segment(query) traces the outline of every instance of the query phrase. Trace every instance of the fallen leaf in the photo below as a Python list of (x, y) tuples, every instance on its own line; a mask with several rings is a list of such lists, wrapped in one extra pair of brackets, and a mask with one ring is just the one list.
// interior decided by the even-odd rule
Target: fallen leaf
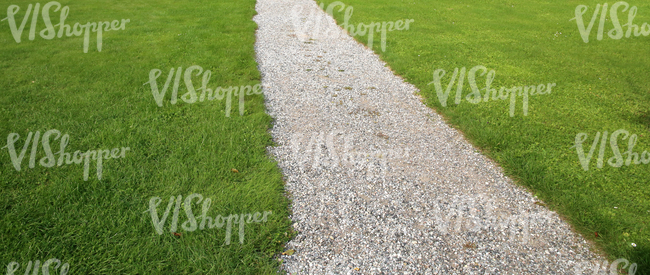
[(173, 232), (174, 235), (178, 237), (182, 236), (181, 235), (181, 233)]
[(595, 237), (599, 237), (598, 233), (597, 232), (593, 232), (595, 233)]
[(478, 247), (477, 246), (475, 243), (469, 242), (465, 244), (464, 245), (465, 248), (470, 248), (474, 249)]
[(295, 250), (291, 249), (289, 250), (288, 250), (282, 253), (283, 255), (287, 255), (289, 256), (294, 254)]
[(388, 139), (389, 139), (389, 135), (388, 137), (387, 135), (380, 132), (379, 131), (376, 135), (381, 138)]
[(233, 168), (230, 170), (235, 173), (239, 173), (239, 171), (237, 169)]

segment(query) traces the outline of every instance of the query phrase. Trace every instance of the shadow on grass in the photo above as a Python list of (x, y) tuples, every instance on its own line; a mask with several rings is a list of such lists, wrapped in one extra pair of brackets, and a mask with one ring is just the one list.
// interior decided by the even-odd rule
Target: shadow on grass
[(635, 262), (635, 259), (637, 264), (637, 270), (635, 275), (650, 275), (650, 247), (645, 244), (637, 244), (637, 246), (630, 254), (631, 262)]
[(634, 122), (639, 123), (645, 126), (650, 132), (650, 111), (644, 111), (646, 112), (641, 112), (639, 116), (634, 120)]

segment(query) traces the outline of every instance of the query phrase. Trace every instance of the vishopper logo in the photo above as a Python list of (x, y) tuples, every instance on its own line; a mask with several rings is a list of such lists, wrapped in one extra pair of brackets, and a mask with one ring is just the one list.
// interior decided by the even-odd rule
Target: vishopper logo
[(390, 168), (388, 164), (389, 159), (402, 158), (409, 158), (409, 149), (403, 150), (377, 150), (369, 152), (353, 151), (353, 144), (354, 136), (351, 134), (345, 134), (341, 131), (334, 131), (329, 133), (323, 132), (294, 133), (291, 138), (291, 147), (294, 157), (301, 172), (305, 172), (308, 169), (312, 171), (316, 171), (326, 167), (331, 169), (344, 168), (347, 173), (351, 175), (357, 175), (365, 170), (365, 175), (367, 180), (371, 180), (385, 179), (386, 173)]
[[(329, 4), (326, 10), (327, 15), (333, 16), (333, 12), (336, 7), (340, 7), (337, 12), (342, 12), (345, 10), (345, 14), (343, 26), (350, 36), (363, 36), (368, 35), (368, 48), (372, 49), (373, 45), (375, 32), (381, 32), (381, 46), (382, 52), (386, 52), (386, 41), (387, 31), (400, 30), (409, 30), (409, 24), (415, 21), (414, 19), (400, 20), (392, 22), (372, 22), (369, 24), (359, 23), (355, 30), (355, 26), (348, 23), (353, 13), (353, 7), (349, 6), (345, 8), (345, 4), (339, 1), (336, 1)], [(304, 20), (300, 15), (304, 7), (301, 5), (294, 5), (291, 12), (292, 16), (292, 21), (296, 35), (302, 42), (306, 42), (311, 37), (315, 39), (335, 39), (339, 37), (341, 32), (335, 27), (324, 27), (321, 33), (321, 25), (323, 17), (319, 10), (311, 9), (310, 13)], [(320, 3), (320, 9), (324, 11), (324, 3)], [(335, 26), (333, 23), (325, 26)]]
[[(315, 39), (334, 39), (339, 38), (341, 32), (331, 24), (323, 24), (321, 32), (321, 25), (323, 18), (324, 20), (322, 13), (316, 9), (311, 9), (309, 14), (304, 20), (301, 16), (301, 12), (305, 8), (301, 5), (294, 5), (291, 11), (292, 17), (292, 21), (297, 38), (302, 42), (306, 42), (311, 37)], [(336, 6), (341, 5), (339, 12), (343, 11), (345, 5), (339, 0), (328, 5), (326, 13), (333, 17), (333, 11)], [(320, 3), (320, 8), (324, 9), (324, 3)]]
[[(44, 262), (41, 270), (43, 275), (50, 275), (50, 266), (56, 262), (55, 271), (58, 267), (60, 275), (64, 275), (68, 273), (69, 269), (69, 264), (67, 263), (61, 264), (61, 261), (55, 258), (51, 258)], [(29, 274), (33, 267), (33, 275), (37, 274), (40, 266), (40, 261), (36, 260), (32, 266), (32, 261), (29, 261), (25, 270), (24, 274)], [(20, 263), (13, 261), (15, 262), (10, 262), (7, 266), (7, 275), (14, 275), (16, 271), (18, 271), (20, 267)]]
[[(609, 11), (611, 22), (614, 28), (609, 30), (606, 34), (612, 39), (617, 40), (621, 39), (625, 34), (625, 38), (630, 38), (633, 32), (636, 37), (641, 35), (646, 36), (650, 35), (650, 24), (644, 22), (641, 27), (633, 23), (634, 19), (636, 16), (638, 8), (635, 6), (630, 7), (628, 3), (624, 1), (620, 1), (615, 3), (614, 3)], [(575, 10), (575, 17), (569, 20), (570, 21), (575, 20), (582, 39), (585, 43), (589, 43), (589, 37), (599, 12), (601, 12), (598, 28), (597, 36), (596, 37), (599, 41), (603, 39), (603, 35), (608, 8), (608, 3), (601, 4), (597, 4), (589, 23), (585, 29), (585, 25), (583, 15), (587, 13), (588, 7), (585, 5), (578, 5)], [(621, 11), (624, 12), (628, 11), (627, 23), (621, 26), (618, 15), (618, 10), (622, 7)], [(627, 30), (624, 32), (622, 27), (627, 27)]]
[[(14, 38), (17, 43), (21, 43), (22, 34), (31, 13), (32, 17), (28, 39), (34, 41), (40, 11), (42, 16), (42, 20), (45, 27), (39, 33), (43, 39), (50, 40), (55, 37), (62, 38), (64, 33), (67, 37), (84, 35), (83, 49), (84, 53), (88, 52), (91, 28), (93, 32), (97, 33), (96, 42), (97, 40), (97, 50), (101, 53), (103, 41), (103, 32), (110, 31), (125, 30), (126, 24), (131, 21), (128, 19), (114, 20), (109, 23), (108, 21), (90, 22), (83, 25), (76, 23), (72, 27), (64, 23), (69, 13), (69, 6), (61, 7), (61, 3), (54, 1), (46, 3), (43, 7), (41, 12), (40, 7), (40, 3), (36, 3), (35, 6), (29, 4), (20, 26), (17, 26), (15, 18), (21, 7), (15, 5), (10, 5), (7, 10), (7, 17), (0, 21), (8, 20), (10, 29)], [(54, 13), (60, 10), (59, 23), (53, 26), (50, 17), (50, 10), (55, 6)], [(55, 29), (57, 25), (59, 27), (58, 34)]]
[[(214, 90), (207, 87), (212, 74), (210, 70), (204, 70), (201, 66), (195, 65), (187, 68), (183, 74), (183, 78), (187, 92), (180, 97), (185, 103), (192, 104), (198, 101), (202, 103), (206, 99), (210, 101), (216, 99), (221, 100), (226, 96), (226, 110), (225, 108), (226, 117), (230, 117), (232, 97), (234, 91), (234, 96), (239, 98), (239, 111), (240, 117), (244, 115), (244, 95), (262, 94), (261, 85), (257, 84), (253, 86), (248, 85), (239, 87), (232, 87), (226, 88), (218, 87)], [(149, 84), (151, 88), (152, 94), (156, 103), (159, 107), (163, 107), (163, 100), (174, 75), (174, 68), (171, 68), (165, 83), (161, 91), (159, 91), (157, 80), (160, 76), (162, 72), (158, 69), (152, 69), (149, 74), (149, 81), (143, 84), (145, 85)], [(177, 104), (182, 67), (177, 68), (172, 90), (170, 103), (173, 105)], [(192, 81), (192, 73), (197, 70), (196, 76), (202, 75), (202, 86), (196, 90)], [(197, 90), (202, 93), (197, 96)]]
[[(623, 129), (619, 129), (611, 134), (609, 138), (609, 144), (614, 156), (610, 157), (607, 162), (611, 166), (617, 168), (622, 166), (624, 163), (627, 167), (631, 164), (650, 164), (650, 152), (646, 151), (642, 153), (634, 152), (633, 150), (636, 145), (638, 139), (636, 134), (629, 135), (631, 134)], [(570, 148), (575, 147), (581, 165), (584, 171), (588, 171), (590, 162), (597, 147), (600, 139), (600, 146), (597, 161), (597, 168), (603, 168), (603, 165), (607, 142), (608, 136), (608, 132), (604, 131), (601, 137), (601, 132), (597, 132), (586, 156), (583, 148), (583, 144), (588, 138), (588, 133), (578, 133), (576, 136), (574, 141), (575, 145)], [(627, 150), (621, 154), (621, 150), (618, 146), (619, 138), (622, 134), (621, 140), (625, 140), (628, 139)], [(627, 156), (624, 160), (623, 155)]]
[[(36, 157), (39, 141), (41, 141), (42, 147), (46, 156), (40, 159), (39, 164), (44, 167), (50, 168), (56, 165), (59, 166), (73, 164), (80, 164), (84, 161), (84, 173), (83, 175), (84, 181), (88, 181), (90, 159), (95, 160), (97, 167), (97, 179), (101, 180), (103, 172), (103, 160), (124, 158), (126, 153), (131, 148), (127, 147), (115, 148), (111, 150), (106, 149), (90, 150), (84, 152), (77, 150), (74, 154), (66, 153), (65, 150), (69, 142), (70, 137), (67, 133), (62, 136), (60, 131), (54, 129), (46, 131), (43, 135), (41, 140), (40, 137), (40, 131), (36, 131), (35, 134), (29, 132), (20, 154), (17, 154), (15, 145), (21, 136), (17, 133), (10, 133), (7, 138), (7, 145), (1, 149), (7, 148), (9, 152), (12, 164), (17, 171), (21, 171), (21, 165), (31, 141), (32, 147), (28, 168), (35, 168)], [(50, 138), (55, 135), (54, 140), (61, 138), (58, 152), (53, 153), (50, 144)], [(58, 160), (54, 155), (58, 154)]]
[[(253, 222), (258, 223), (267, 221), (267, 216), (273, 213), (270, 211), (264, 211), (263, 215), (258, 212), (251, 214), (231, 214), (227, 216), (218, 215), (213, 218), (207, 215), (211, 204), (211, 199), (206, 197), (204, 200), (202, 195), (195, 193), (188, 196), (183, 202), (180, 194), (175, 199), (172, 195), (161, 219), (158, 214), (157, 207), (162, 201), (160, 197), (152, 197), (149, 202), (149, 209), (142, 213), (150, 212), (154, 228), (159, 235), (163, 234), (163, 228), (175, 200), (175, 205), (172, 219), (170, 227), (170, 232), (175, 233), (177, 232), (179, 213), (182, 205), (187, 219), (180, 227), (187, 232), (192, 232), (198, 229), (203, 230), (206, 226), (210, 229), (215, 227), (220, 228), (226, 226), (225, 244), (229, 246), (233, 224), (239, 225), (239, 241), (243, 245), (245, 235), (244, 230), (244, 224)], [(202, 203), (202, 209), (199, 224), (195, 217), (192, 208), (192, 200), (196, 198), (196, 204)]]
[[(628, 268), (626, 274), (630, 275), (634, 275), (637, 270), (637, 264), (635, 263), (630, 264), (628, 260), (624, 258), (620, 258), (609, 264), (608, 260), (604, 260), (601, 266), (601, 262), (592, 262), (586, 261), (575, 263), (574, 270), (574, 275), (585, 275), (589, 274), (600, 275), (618, 275), (618, 268), (624, 269)], [(619, 267), (622, 263), (624, 266)]]
[(478, 232), (482, 231), (491, 232), (495, 232), (490, 236), (497, 236), (500, 234), (507, 236), (509, 241), (518, 242), (525, 244), (529, 242), (531, 237), (530, 224), (534, 222), (539, 223), (543, 223), (551, 218), (541, 213), (528, 213), (512, 215), (503, 211), (498, 211), (495, 201), (479, 194), (479, 197), (459, 196), (453, 196), (450, 201), (444, 201), (439, 203), (433, 215), (436, 229), (443, 234), (459, 234), (465, 232)]
[[(471, 91), (471, 93), (466, 95), (465, 100), (473, 104), (477, 104), (481, 102), (487, 102), (490, 98), (493, 100), (506, 100), (509, 98), (510, 102), (509, 111), (510, 117), (514, 117), (515, 109), (516, 97), (519, 96), (523, 98), (522, 107), (524, 116), (528, 115), (528, 106), (529, 96), (551, 94), (552, 87), (556, 86), (556, 83), (552, 83), (526, 86), (514, 86), (509, 89), (505, 87), (501, 87), (497, 94), (497, 89), (490, 88), (496, 74), (494, 70), (488, 71), (485, 66), (478, 65), (470, 69), (467, 77)], [(463, 97), (463, 85), (466, 74), (466, 67), (460, 68), (460, 76), (458, 68), (455, 69), (445, 90), (444, 91), (441, 82), (446, 73), (444, 69), (438, 69), (433, 72), (433, 81), (426, 85), (434, 84), (435, 90), (442, 107), (446, 107), (451, 89), (458, 78), (458, 82), (455, 97), (455, 104), (459, 105)], [(487, 75), (484, 89), (479, 89), (476, 80), (476, 76), (479, 71), (481, 76)], [(486, 91), (481, 95), (481, 90)]]

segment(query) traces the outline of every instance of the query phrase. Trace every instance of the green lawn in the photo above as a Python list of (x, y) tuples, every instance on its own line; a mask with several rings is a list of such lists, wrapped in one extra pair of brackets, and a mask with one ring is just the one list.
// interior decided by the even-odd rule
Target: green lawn
[[(1, 268), (15, 262), (21, 264), (15, 274), (24, 273), (29, 261), (58, 259), (70, 265), (70, 274), (255, 274), (276, 272), (279, 262), (273, 258), (291, 236), (282, 177), (274, 162), (266, 156), (265, 147), (272, 144), (266, 131), (270, 124), (261, 95), (245, 95), (245, 115), (239, 116), (239, 97), (232, 96), (232, 107), (227, 118), (227, 98), (189, 103), (183, 72), (194, 64), (212, 72), (208, 88), (259, 84), (260, 77), (254, 58), (254, 0), (189, 2), (147, 1), (60, 1), (69, 8), (66, 24), (130, 19), (123, 29), (103, 32), (101, 52), (97, 48), (97, 33), (91, 31), (86, 54), (83, 36), (44, 39), (40, 33), (45, 27), (39, 12), (34, 39), (30, 41), (31, 15), (25, 22), (20, 44), (16, 42), (8, 20), (0, 21), (0, 88), (0, 136), (19, 137), (14, 146), (18, 155), (25, 149), (19, 172), (7, 147), (0, 150)], [(598, 19), (594, 25), (589, 43), (584, 44), (573, 16), (577, 5), (589, 5), (584, 21), (588, 24), (597, 1), (510, 2), (497, 0), (471, 4), (449, 0), (430, 2), (373, 0), (350, 0), (343, 2), (354, 7), (351, 24), (414, 19), (408, 30), (387, 32), (386, 52), (381, 52), (381, 35), (374, 35), (374, 48), (395, 72), (421, 89), (427, 105), (439, 111), (508, 173), (567, 218), (577, 230), (606, 252), (610, 259), (625, 258), (639, 265), (637, 274), (650, 274), (650, 214), (649, 165), (609, 166), (606, 161), (614, 155), (607, 139), (603, 168), (596, 168), (599, 148), (595, 149), (587, 172), (582, 169), (573, 141), (580, 132), (589, 135), (583, 145), (587, 154), (597, 132), (624, 130), (639, 137), (634, 152), (650, 151), (650, 82), (647, 36), (597, 40)], [(492, 88), (557, 83), (550, 94), (530, 96), (527, 116), (523, 115), (521, 96), (517, 97), (513, 118), (509, 113), (509, 100), (488, 100), (473, 105), (465, 97), (472, 92), (466, 76), (460, 104), (456, 104), (456, 86), (452, 87), (446, 107), (441, 105), (433, 80), (434, 70), (445, 69), (441, 87), (445, 90), (455, 68), (470, 68), (480, 65), (496, 72)], [(208, 216), (271, 212), (266, 222), (246, 223), (244, 244), (239, 243), (239, 227), (232, 224), (231, 241), (226, 245), (226, 226), (184, 231), (187, 205), (183, 202), (178, 215), (178, 237), (169, 230), (175, 206), (168, 198), (181, 195), (183, 200), (193, 193), (211, 199)], [(61, 132), (50, 137), (51, 152), (59, 152), (61, 137), (70, 136), (65, 152), (129, 147), (122, 157), (104, 160), (101, 181), (98, 177), (96, 160), (89, 160), (88, 180), (84, 181), (84, 164), (40, 165), (51, 163), (41, 143), (24, 145), (29, 134), (43, 133), (55, 129)], [(172, 76), (160, 108), (148, 83), (151, 70), (159, 68), (158, 91), (162, 91), (171, 69), (181, 68), (183, 73)], [(159, 236), (148, 211), (152, 196), (161, 198), (156, 213), (161, 220), (168, 205), (172, 208)], [(650, 4), (639, 1), (628, 3), (639, 8), (634, 23), (650, 22)], [(14, 27), (19, 29), (30, 1), (17, 0), (0, 6), (19, 5)], [(191, 79), (195, 90), (201, 88), (202, 78), (194, 70)], [(195, 217), (201, 216), (201, 204), (195, 198), (191, 205)], [(171, 104), (176, 76), (179, 80), (178, 102)], [(58, 24), (60, 11), (49, 10), (52, 24)], [(618, 137), (621, 153), (627, 149), (627, 140)], [(485, 86), (485, 76), (476, 77), (479, 89)], [(341, 24), (345, 15), (336, 11), (334, 16)], [(605, 25), (605, 33), (612, 28), (609, 20)], [(628, 13), (619, 13), (624, 23)], [(367, 36), (356, 38), (367, 44)]]
[[(96, 160), (89, 159), (88, 180), (84, 182), (84, 163), (56, 165), (48, 159), (41, 141), (37, 142), (34, 164), (30, 169), (32, 145), (28, 145), (18, 172), (7, 147), (0, 150), (1, 265), (3, 271), (12, 261), (20, 264), (16, 274), (24, 274), (30, 261), (43, 263), (52, 257), (68, 264), (70, 274), (250, 274), (274, 273), (280, 264), (274, 257), (291, 236), (282, 176), (274, 161), (267, 157), (265, 148), (272, 144), (268, 130), (271, 119), (265, 112), (262, 95), (245, 95), (245, 115), (239, 115), (239, 98), (233, 94), (231, 114), (226, 114), (226, 99), (189, 103), (183, 101), (182, 96), (189, 92), (184, 81), (186, 68), (196, 65), (212, 72), (207, 88), (260, 84), (260, 77), (254, 57), (255, 25), (255, 0), (182, 2), (176, 1), (63, 1), (60, 5), (69, 7), (68, 24), (129, 19), (123, 29), (103, 31), (101, 53), (97, 46), (97, 32), (91, 32), (86, 54), (83, 36), (44, 38), (40, 35), (45, 26), (40, 12), (37, 18), (34, 39), (30, 40), (31, 16), (26, 20), (20, 43), (15, 41), (8, 19), (0, 22), (0, 88), (0, 135), (3, 139), (20, 135), (14, 145), (19, 156), (29, 135), (56, 129), (63, 136), (51, 135), (48, 140), (57, 161), (61, 140), (66, 133), (69, 138), (65, 153), (127, 147), (122, 157), (103, 160), (101, 180), (98, 179)], [(183, 203), (178, 214), (178, 236), (170, 232), (174, 206), (159, 236), (148, 211), (151, 197), (162, 198), (156, 214), (162, 219), (170, 197), (181, 195), (183, 202), (190, 194), (200, 194), (204, 199), (211, 198), (208, 216), (271, 212), (266, 221), (245, 224), (245, 237), (241, 245), (238, 225), (232, 225), (231, 244), (226, 244), (226, 226), (184, 231), (187, 203)], [(179, 74), (178, 103), (171, 105), (174, 78), (170, 82), (161, 107), (157, 105), (148, 82), (153, 68), (161, 71), (156, 85), (161, 92), (171, 69), (181, 67), (183, 73)], [(0, 6), (3, 13), (11, 4), (20, 6), (14, 20), (18, 30), (31, 1), (17, 0)], [(193, 199), (190, 205), (199, 225), (202, 204)], [(61, 11), (52, 6), (48, 11), (53, 25), (59, 23)], [(196, 69), (190, 76), (195, 89), (202, 87), (202, 77)]]
[[(613, 167), (606, 163), (614, 155), (608, 138), (605, 144), (604, 165), (600, 170), (597, 163), (600, 147), (595, 148), (588, 172), (582, 169), (574, 142), (579, 133), (588, 134), (582, 148), (588, 154), (596, 133), (607, 131), (609, 135), (621, 128), (639, 137), (634, 152), (650, 151), (650, 76), (649, 35), (611, 40), (606, 34), (613, 27), (608, 14), (604, 27), (604, 40), (596, 40), (600, 15), (596, 20), (588, 43), (583, 42), (575, 20), (570, 21), (578, 5), (590, 6), (584, 16), (585, 26), (590, 22), (596, 4), (603, 4), (596, 0), (574, 1), (512, 1), (494, 0), (484, 1), (346, 0), (344, 5), (353, 7), (352, 24), (414, 19), (408, 30), (387, 32), (386, 52), (381, 51), (380, 35), (374, 34), (373, 50), (398, 74), (420, 89), (427, 105), (435, 109), (479, 147), (505, 169), (506, 173), (531, 190), (551, 208), (562, 214), (583, 236), (592, 241), (609, 256), (610, 260), (625, 258), (638, 264), (637, 274), (650, 274), (650, 165), (646, 164)], [(471, 91), (466, 75), (460, 104), (456, 104), (456, 85), (452, 87), (446, 107), (440, 103), (433, 79), (434, 70), (443, 69), (447, 72), (441, 79), (441, 88), (446, 89), (455, 68), (470, 70), (479, 64), (495, 72), (492, 88), (557, 83), (550, 94), (529, 96), (528, 115), (523, 116), (522, 97), (516, 97), (514, 116), (510, 116), (510, 100), (491, 100), (472, 103), (465, 98)], [(643, 1), (627, 2), (639, 9), (633, 22), (641, 27), (643, 22), (650, 22), (650, 3)], [(486, 78), (478, 73), (476, 82), (483, 96)], [(628, 140), (619, 135), (618, 143), (621, 153), (627, 150)], [(344, 23), (344, 13), (335, 8), (334, 16), (340, 26)], [(628, 15), (620, 10), (618, 14), (621, 25), (627, 23)], [(360, 42), (367, 44), (367, 36), (356, 36)], [(324, 7), (333, 1), (327, 0)]]

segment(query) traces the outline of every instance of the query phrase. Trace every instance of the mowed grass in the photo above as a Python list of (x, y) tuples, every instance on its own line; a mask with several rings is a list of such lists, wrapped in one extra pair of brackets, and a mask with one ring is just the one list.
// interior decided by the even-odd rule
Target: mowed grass
[[(25, 272), (29, 261), (56, 258), (70, 265), (70, 274), (257, 274), (274, 273), (280, 264), (275, 258), (291, 235), (282, 176), (274, 161), (268, 158), (265, 148), (272, 144), (268, 131), (271, 119), (264, 111), (263, 95), (246, 95), (244, 116), (239, 115), (237, 97), (233, 96), (230, 118), (225, 115), (225, 99), (188, 104), (179, 99), (175, 106), (170, 103), (173, 79), (164, 99), (163, 107), (157, 107), (148, 81), (151, 69), (162, 70), (157, 83), (161, 91), (171, 68), (198, 66), (213, 71), (208, 88), (259, 84), (260, 75), (256, 67), (254, 47), (256, 25), (253, 20), (255, 0), (199, 1), (64, 1), (60, 4), (70, 9), (66, 24), (130, 19), (124, 30), (103, 32), (102, 52), (97, 52), (96, 33), (91, 33), (88, 53), (83, 53), (83, 36), (43, 39), (38, 33), (45, 27), (39, 13), (34, 41), (28, 39), (31, 26), (31, 15), (25, 26), (20, 44), (14, 40), (7, 20), (0, 22), (0, 135), (3, 141), (11, 132), (20, 134), (16, 149), (19, 155), (29, 132), (56, 130), (71, 137), (65, 152), (130, 147), (124, 158), (104, 160), (102, 180), (97, 180), (95, 162), (91, 160), (88, 181), (83, 181), (83, 163), (45, 168), (38, 163), (45, 155), (42, 145), (38, 144), (34, 168), (29, 168), (31, 143), (19, 171), (14, 168), (7, 148), (0, 149), (0, 263), (3, 271), (11, 261), (21, 264), (16, 274)], [(182, 230), (181, 225), (188, 220), (183, 207), (178, 216), (178, 237), (169, 231), (174, 209), (165, 222), (163, 235), (156, 234), (148, 208), (151, 197), (160, 197), (162, 201), (156, 210), (161, 219), (170, 197), (181, 195), (183, 200), (194, 192), (212, 200), (208, 216), (273, 211), (266, 222), (246, 224), (244, 244), (239, 243), (238, 225), (233, 225), (231, 243), (225, 244), (226, 227), (191, 231)], [(16, 0), (0, 5), (3, 14), (12, 3), (21, 7), (15, 19), (19, 26), (31, 1)], [(191, 205), (194, 215), (200, 224), (201, 206), (195, 199)], [(60, 139), (56, 139), (50, 138), (51, 151), (58, 152)], [(52, 24), (58, 24), (60, 13), (51, 8)], [(201, 76), (192, 75), (194, 88), (201, 87)], [(181, 76), (178, 97), (188, 91)]]
[[(381, 35), (375, 32), (373, 49), (399, 75), (419, 88), (426, 104), (435, 109), (488, 155), (499, 163), (508, 174), (548, 204), (549, 208), (561, 214), (586, 238), (595, 242), (611, 259), (625, 258), (638, 264), (637, 274), (650, 274), (650, 165), (643, 164), (615, 167), (606, 164), (613, 154), (608, 137), (602, 170), (596, 167), (600, 147), (596, 148), (587, 171), (582, 170), (574, 143), (577, 134), (586, 133), (588, 137), (583, 146), (587, 155), (597, 132), (624, 130), (639, 137), (634, 152), (650, 151), (650, 60), (648, 44), (650, 36), (610, 39), (606, 33), (613, 28), (608, 12), (603, 41), (596, 40), (600, 14), (594, 24), (589, 43), (583, 43), (575, 20), (570, 21), (577, 6), (583, 4), (590, 7), (583, 17), (588, 26), (596, 5), (605, 3), (593, 0), (575, 1), (510, 1), (494, 0), (484, 1), (346, 0), (344, 5), (353, 7), (352, 24), (415, 19), (408, 30), (387, 32), (386, 52), (380, 51)], [(452, 87), (446, 108), (441, 105), (432, 81), (434, 69), (443, 69), (447, 72), (442, 81), (442, 88), (446, 89), (454, 69), (465, 67), (468, 71), (478, 64), (496, 72), (492, 88), (557, 83), (550, 94), (530, 96), (527, 116), (522, 115), (522, 97), (517, 97), (514, 117), (509, 116), (509, 99), (470, 104), (465, 98), (471, 91), (466, 76), (460, 104), (455, 105), (456, 85)], [(634, 22), (639, 26), (650, 21), (650, 3), (642, 1), (627, 1), (630, 5), (639, 8)], [(627, 150), (628, 140), (619, 135), (618, 146), (621, 153)], [(340, 26), (344, 21), (344, 12), (339, 12), (337, 6), (333, 15)], [(484, 96), (485, 76), (477, 76), (477, 84)], [(618, 12), (621, 25), (627, 23), (627, 12)], [(368, 36), (356, 36), (360, 42), (367, 44)], [(321, 1), (326, 9), (329, 1)]]

